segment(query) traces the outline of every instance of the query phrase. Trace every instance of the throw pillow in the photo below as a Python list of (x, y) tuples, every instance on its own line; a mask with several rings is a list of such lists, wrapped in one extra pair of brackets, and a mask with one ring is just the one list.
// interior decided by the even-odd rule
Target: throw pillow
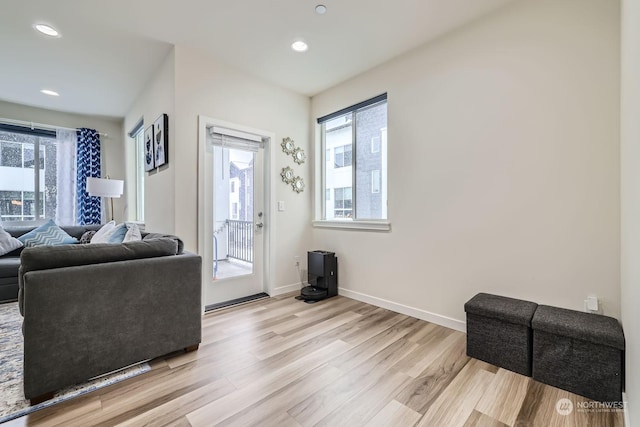
[(126, 224), (123, 223), (118, 225), (107, 235), (105, 239), (106, 239), (104, 243), (122, 243), (126, 235), (128, 230)]
[(48, 246), (68, 244), (74, 244), (79, 243), (77, 239), (69, 235), (59, 227), (55, 223), (53, 220), (49, 220), (48, 222), (25, 234), (19, 237), (18, 240), (22, 242), (25, 247), (43, 246), (48, 245)]
[(12, 236), (7, 232), (0, 226), (0, 256), (6, 255), (8, 253), (23, 246), (22, 242)]
[(127, 228), (127, 231), (124, 237), (123, 242), (135, 241), (139, 241), (143, 239), (142, 238), (141, 233), (137, 224), (133, 223), (128, 223), (126, 224)]
[(81, 244), (89, 244), (96, 233), (96, 231), (94, 230), (89, 230), (91, 231), (87, 231), (81, 236), (80, 241)]
[(105, 243), (108, 236), (113, 230), (116, 226), (115, 221), (110, 221), (99, 229), (96, 233), (91, 239), (90, 243)]

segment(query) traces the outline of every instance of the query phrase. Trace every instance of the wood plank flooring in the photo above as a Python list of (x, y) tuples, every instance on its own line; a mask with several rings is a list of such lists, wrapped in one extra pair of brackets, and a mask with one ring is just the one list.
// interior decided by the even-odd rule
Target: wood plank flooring
[(203, 341), (198, 351), (154, 360), (150, 372), (10, 422), (6, 426), (302, 426), (452, 426), (471, 427), (494, 426), (593, 426), (614, 427), (623, 425), (621, 413), (586, 413), (575, 410), (565, 417), (554, 409), (559, 398), (569, 398), (575, 406), (586, 399), (466, 356), (465, 334), (340, 296), (311, 305), (296, 300), (290, 294), (208, 314), (203, 317)]

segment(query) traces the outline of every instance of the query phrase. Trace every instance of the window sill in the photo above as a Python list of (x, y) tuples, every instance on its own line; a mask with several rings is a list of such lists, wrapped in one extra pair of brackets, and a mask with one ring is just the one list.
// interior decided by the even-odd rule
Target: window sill
[(312, 220), (312, 225), (317, 228), (345, 229), (358, 230), (381, 231), (390, 231), (392, 225), (387, 221), (346, 221), (324, 220)]

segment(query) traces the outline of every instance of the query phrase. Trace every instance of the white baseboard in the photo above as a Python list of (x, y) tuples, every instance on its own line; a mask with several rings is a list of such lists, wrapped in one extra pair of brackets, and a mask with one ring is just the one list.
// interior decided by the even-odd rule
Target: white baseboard
[(294, 284), (286, 285), (274, 288), (270, 296), (276, 296), (296, 291), (300, 291), (301, 287), (301, 283), (296, 283)]
[(625, 401), (624, 408), (624, 426), (627, 427), (631, 427), (632, 424), (631, 424), (629, 415), (628, 400), (625, 392), (622, 393), (622, 399), (624, 403)]
[(463, 332), (466, 332), (466, 322), (437, 314), (413, 307), (408, 306), (384, 299), (343, 288), (339, 288), (338, 293), (343, 296), (393, 311), (398, 313), (403, 314), (433, 323), (445, 327)]

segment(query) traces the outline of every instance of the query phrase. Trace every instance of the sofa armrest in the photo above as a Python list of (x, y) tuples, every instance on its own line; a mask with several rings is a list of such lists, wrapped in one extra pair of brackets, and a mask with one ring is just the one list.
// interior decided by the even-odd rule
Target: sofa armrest
[(184, 251), (184, 242), (177, 236), (169, 234), (158, 233), (154, 233), (142, 232), (142, 240), (145, 241), (157, 239), (170, 239), (175, 241), (177, 245), (177, 254), (182, 254)]
[(24, 391), (27, 398), (35, 397), (144, 360), (150, 359), (197, 344), (201, 341), (201, 259), (198, 255), (185, 254), (27, 272), (23, 274), (24, 332)]

